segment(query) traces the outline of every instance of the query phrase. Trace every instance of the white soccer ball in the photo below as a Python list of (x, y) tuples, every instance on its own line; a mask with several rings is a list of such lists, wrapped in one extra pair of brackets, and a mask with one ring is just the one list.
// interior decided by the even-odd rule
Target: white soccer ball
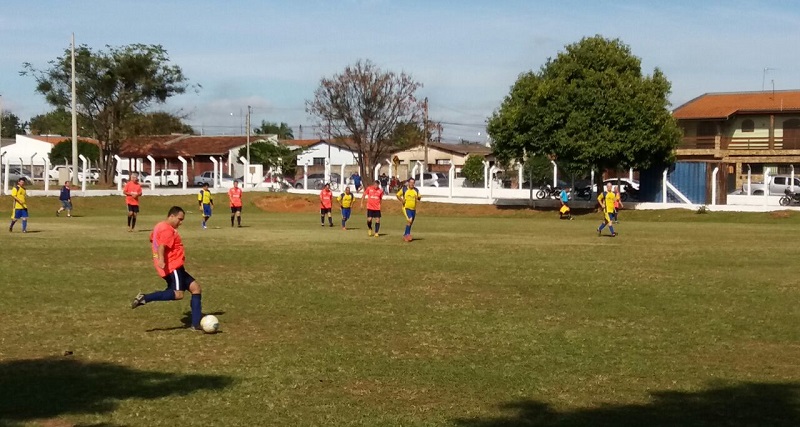
[(201, 320), (200, 325), (204, 332), (209, 334), (217, 332), (219, 328), (219, 321), (216, 316), (210, 315), (205, 315)]

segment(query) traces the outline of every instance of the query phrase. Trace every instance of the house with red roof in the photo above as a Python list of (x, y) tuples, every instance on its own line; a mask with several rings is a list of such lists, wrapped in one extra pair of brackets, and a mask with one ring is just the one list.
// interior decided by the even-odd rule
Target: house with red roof
[[(684, 135), (676, 153), (679, 161), (698, 161), (721, 163), (731, 185), (739, 187), (750, 169), (754, 179), (760, 179), (765, 170), (773, 174), (790, 173), (791, 165), (800, 166), (800, 90), (779, 91), (706, 93), (676, 108), (673, 113)], [(800, 175), (800, 167), (795, 171)]]

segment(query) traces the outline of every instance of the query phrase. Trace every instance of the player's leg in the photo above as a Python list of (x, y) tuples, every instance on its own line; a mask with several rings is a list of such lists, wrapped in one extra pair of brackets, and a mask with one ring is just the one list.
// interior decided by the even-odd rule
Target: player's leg
[(404, 235), (405, 237), (406, 235), (410, 241), (411, 231), (415, 218), (415, 210), (408, 209), (407, 208), (405, 212), (406, 214), (407, 222), (406, 229)]
[(71, 202), (67, 202), (66, 210), (67, 212), (67, 217), (71, 217), (72, 206)]
[(132, 230), (131, 226), (133, 215), (133, 213), (132, 206), (128, 204), (127, 226), (129, 232), (130, 231)]
[(608, 225), (608, 227), (612, 237), (616, 236), (613, 225), (613, 221), (609, 218)]
[(237, 207), (236, 215), (238, 228), (239, 227), (241, 227), (241, 217), (242, 207), (240, 206), (241, 207)]
[(235, 207), (231, 207), (231, 212), (230, 221), (231, 227), (234, 227), (234, 223), (236, 216), (236, 209)]
[(372, 211), (368, 209), (367, 214), (367, 222), (368, 232), (368, 236), (373, 236), (373, 232), (372, 221), (373, 220), (372, 215)]
[(320, 219), (321, 223), (321, 226), (324, 227), (325, 210), (326, 209), (322, 208), (320, 210), (320, 215), (321, 215)]
[(60, 213), (65, 210), (65, 201), (60, 201), (61, 205), (57, 211), (56, 210), (56, 215), (59, 216), (60, 216)]
[(11, 220), (9, 228), (9, 232), (13, 232), (13, 228), (19, 217), (18, 211), (20, 210), (16, 209), (15, 209), (13, 214)]
[(380, 225), (381, 217), (381, 211), (375, 211), (375, 237), (379, 236)]
[(191, 294), (191, 299), (190, 303), (191, 311), (191, 317), (192, 327), (195, 329), (200, 329), (200, 322), (202, 318), (202, 291), (199, 283), (193, 279), (192, 280), (188, 288)]
[(599, 236), (602, 232), (602, 231), (605, 227), (610, 221), (609, 215), (604, 209), (604, 219), (603, 221), (597, 230)]
[(329, 224), (329, 227), (333, 227), (332, 214), (332, 209), (328, 209), (327, 212), (327, 216)]

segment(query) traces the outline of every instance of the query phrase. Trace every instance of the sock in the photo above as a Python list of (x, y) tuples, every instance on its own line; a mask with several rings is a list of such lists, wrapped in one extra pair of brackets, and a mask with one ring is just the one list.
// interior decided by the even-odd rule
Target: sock
[(598, 231), (602, 231), (605, 227), (606, 226), (605, 222), (603, 223), (599, 226)]
[(333, 226), (331, 225), (333, 225), (332, 218), (331, 216), (328, 217), (329, 223), (329, 225)]
[(613, 226), (609, 225), (609, 229), (612, 235), (615, 234), (616, 234), (614, 230)]
[(324, 215), (322, 215), (321, 218), (321, 224), (325, 225), (324, 224)]
[(129, 216), (127, 218), (127, 225), (130, 229), (131, 226), (132, 218), (133, 217)]
[(205, 217), (202, 222), (202, 226), (204, 227), (206, 226), (206, 222), (207, 220)]
[(377, 234), (379, 232), (380, 226), (380, 222), (376, 222), (375, 227), (375, 233)]
[(167, 289), (162, 291), (158, 291), (145, 295), (144, 298), (145, 304), (153, 301), (171, 301), (175, 299), (175, 295), (174, 291), (170, 289)]
[(235, 215), (232, 215), (230, 218), (231, 226), (233, 227), (234, 225), (234, 221)]
[(24, 233), (27, 229), (27, 222), (28, 221), (24, 220), (22, 222), (22, 230)]
[(13, 229), (13, 228), (15, 224), (17, 222), (12, 220), (10, 224), (10, 227), (8, 228)]
[(411, 226), (410, 225), (406, 225), (404, 235), (409, 235), (411, 230)]
[(341, 222), (343, 229), (345, 226), (346, 220), (344, 219), (342, 219)]
[(135, 217), (131, 217), (131, 227), (132, 229), (135, 228), (136, 224), (136, 217), (134, 216)]
[(192, 325), (197, 328), (201, 327), (200, 326), (200, 322), (202, 317), (201, 298), (201, 294), (192, 294), (190, 303), (191, 309)]
[(241, 216), (238, 216), (237, 219), (237, 223), (240, 227), (241, 225)]
[(369, 230), (372, 230), (372, 221), (367, 221), (367, 225)]

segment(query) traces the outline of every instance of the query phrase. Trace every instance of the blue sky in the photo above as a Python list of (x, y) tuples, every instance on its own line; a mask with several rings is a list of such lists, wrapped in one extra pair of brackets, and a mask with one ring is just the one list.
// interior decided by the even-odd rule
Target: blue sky
[(24, 61), (43, 68), (67, 48), (73, 31), (77, 42), (97, 49), (134, 43), (162, 44), (192, 82), (202, 85), (202, 90), (170, 99), (161, 110), (190, 113), (189, 124), (206, 133), (239, 133), (243, 125), (241, 114), (251, 104), (254, 120), (285, 121), (295, 128), (304, 125), (304, 138), (314, 137), (314, 120), (305, 113), (305, 104), (323, 76), (331, 76), (359, 59), (370, 59), (386, 70), (407, 72), (425, 85), (419, 95), (429, 97), (431, 119), (445, 122), (445, 139), (486, 140), (482, 124), (502, 100), (520, 73), (537, 68), (568, 44), (596, 34), (623, 40), (641, 60), (646, 74), (659, 66), (673, 83), (672, 103), (675, 107), (705, 92), (762, 90), (762, 81), (770, 89), (800, 89), (800, 54), (796, 53), (800, 34), (800, 2), (786, 1), (551, 1), (450, 1), (350, 0), (244, 1), (179, 0), (101, 1), (34, 0), (4, 3), (0, 17), (0, 90), (3, 106), (25, 120), (51, 109), (35, 91), (33, 78), (18, 76)]

